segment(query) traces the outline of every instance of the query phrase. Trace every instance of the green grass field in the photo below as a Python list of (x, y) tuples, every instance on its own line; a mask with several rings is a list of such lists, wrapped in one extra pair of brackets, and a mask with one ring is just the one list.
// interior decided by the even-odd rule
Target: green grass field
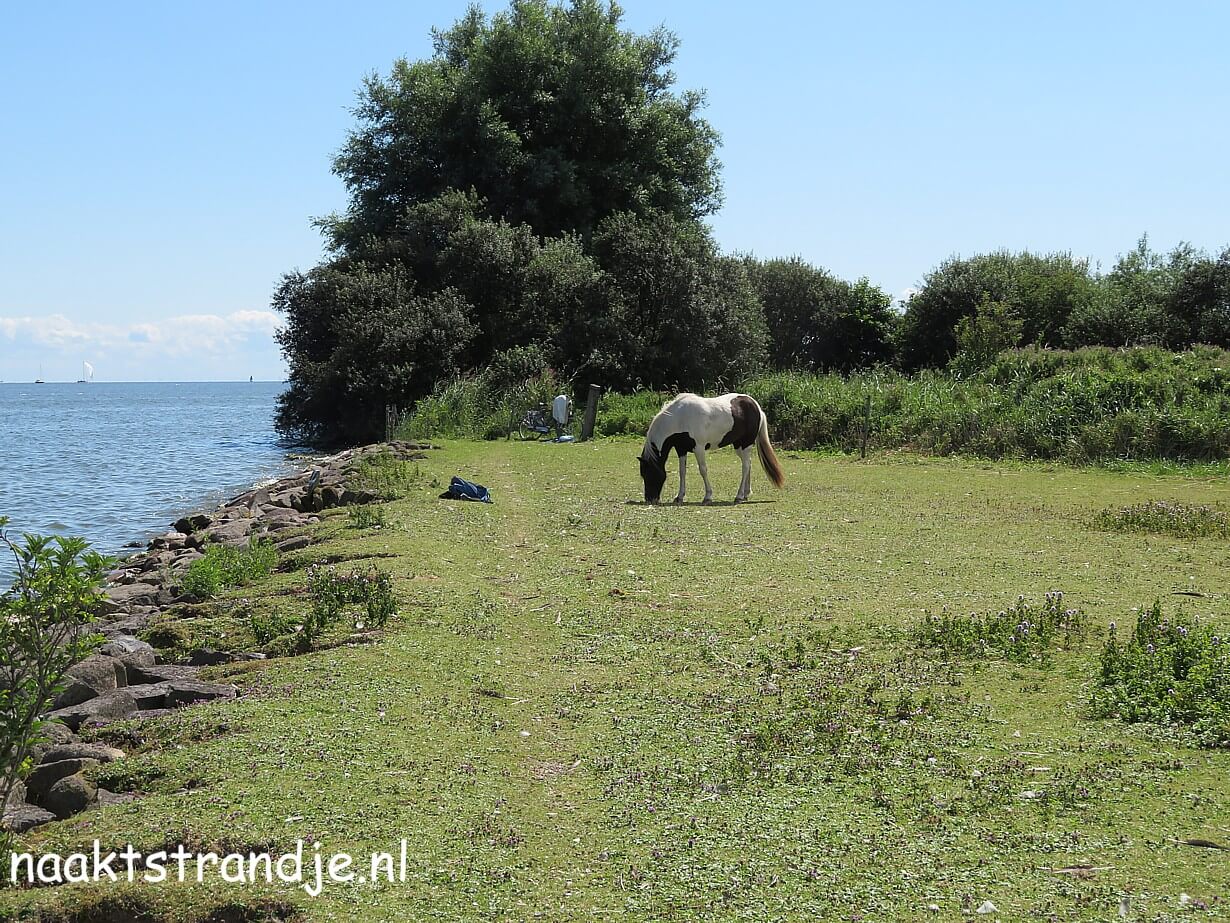
[[(40, 829), (25, 839), (27, 848), (67, 851), (88, 843), (284, 850), (300, 839), (361, 857), (409, 841), (409, 878), (403, 885), (332, 884), (316, 899), (288, 886), (79, 886), (0, 892), (0, 908), (11, 915), (90, 907), (95, 920), (126, 906), (158, 919), (256, 919), (294, 907), (308, 920), (714, 920), (1117, 919), (1125, 894), (1131, 921), (1228, 914), (1230, 874), (1225, 852), (1180, 843), (1192, 839), (1230, 844), (1230, 752), (1197, 749), (1178, 732), (1091, 718), (1087, 703), (1107, 625), (1154, 601), (1230, 628), (1228, 540), (1103, 531), (1091, 524), (1101, 510), (1157, 499), (1230, 506), (1230, 485), (1219, 477), (895, 457), (866, 460), (782, 452), (789, 485), (775, 492), (756, 469), (752, 504), (704, 506), (694, 464), (688, 506), (641, 506), (632, 441), (587, 444), (447, 443), (406, 478), (380, 529), (359, 528), (342, 512), (320, 526), (329, 541), (297, 553), (295, 564), (354, 558), (392, 572), (401, 610), (380, 636), (242, 669), (218, 668), (246, 689), (241, 699), (127, 729), (130, 754), (108, 781), (145, 795)], [(1055, 589), (1089, 618), (1085, 638), (1037, 663), (945, 657), (910, 640), (926, 613), (997, 610)], [(294, 612), (307, 575), (298, 567), (231, 594), (232, 609)], [(436, 498), (453, 473), (490, 486), (492, 506)], [(732, 498), (739, 474), (734, 453), (713, 453), (710, 465), (719, 501)], [(988, 899), (999, 914), (974, 913)]]

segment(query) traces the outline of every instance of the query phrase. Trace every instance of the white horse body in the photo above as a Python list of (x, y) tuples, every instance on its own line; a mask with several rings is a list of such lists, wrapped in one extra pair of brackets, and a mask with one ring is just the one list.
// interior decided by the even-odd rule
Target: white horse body
[(767, 421), (758, 403), (748, 395), (729, 393), (712, 399), (684, 392), (665, 404), (650, 425), (640, 459), (647, 503), (658, 501), (665, 478), (665, 463), (672, 450), (679, 455), (679, 490), (674, 502), (683, 503), (686, 489), (686, 455), (690, 452), (696, 456), (697, 466), (705, 485), (704, 503), (712, 502), (713, 492), (707, 469), (707, 451), (729, 445), (734, 447), (741, 460), (743, 473), (735, 499), (739, 503), (750, 497), (752, 447), (756, 446), (763, 468), (776, 486), (784, 484), (784, 477), (768, 436)]

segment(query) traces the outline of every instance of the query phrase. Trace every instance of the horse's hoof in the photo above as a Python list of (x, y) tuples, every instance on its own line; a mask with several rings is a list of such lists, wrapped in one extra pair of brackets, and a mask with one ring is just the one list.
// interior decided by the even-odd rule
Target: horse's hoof
[(673, 505), (680, 505), (684, 502), (682, 497), (675, 497), (672, 502)]
[(734, 504), (739, 504), (745, 502), (746, 498), (738, 496), (734, 497)]
[(712, 498), (706, 498), (702, 500), (702, 505), (711, 505), (713, 501), (712, 502)]

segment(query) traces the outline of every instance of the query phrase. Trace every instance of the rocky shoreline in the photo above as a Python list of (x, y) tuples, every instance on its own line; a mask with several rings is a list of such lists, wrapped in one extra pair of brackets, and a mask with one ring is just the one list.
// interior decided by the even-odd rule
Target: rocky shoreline
[(34, 753), (35, 767), (13, 793), (3, 815), (6, 826), (18, 832), (76, 814), (96, 803), (107, 804), (135, 797), (102, 790), (85, 775), (89, 768), (123, 758), (125, 753), (113, 747), (81, 740), (79, 734), (118, 721), (154, 717), (197, 703), (237, 697), (239, 690), (235, 685), (201, 680), (197, 674), (203, 667), (240, 660), (263, 659), (263, 653), (198, 650), (187, 664), (162, 663), (157, 649), (139, 636), (166, 607), (193, 601), (179, 595), (178, 583), (192, 562), (204, 556), (204, 548), (211, 543), (240, 547), (257, 538), (273, 541), (281, 554), (311, 545), (310, 527), (320, 522), (320, 512), (335, 507), (375, 501), (374, 494), (351, 486), (361, 461), (384, 452), (398, 459), (423, 458), (422, 445), (402, 441), (358, 447), (312, 461), (306, 468), (264, 486), (251, 488), (208, 511), (194, 512), (177, 520), (169, 531), (152, 539), (144, 549), (122, 560), (108, 576), (99, 617), (89, 628), (106, 639), (94, 654), (69, 669), (68, 682), (45, 717), (46, 742)]

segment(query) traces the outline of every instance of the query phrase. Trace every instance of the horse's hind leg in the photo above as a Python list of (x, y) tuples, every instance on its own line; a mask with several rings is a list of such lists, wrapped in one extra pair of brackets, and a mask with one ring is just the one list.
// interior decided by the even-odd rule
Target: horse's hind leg
[(698, 444), (694, 451), (697, 461), (697, 465), (705, 485), (705, 491), (703, 503), (708, 504), (712, 502), (713, 492), (707, 470), (707, 458), (704, 450)]
[(751, 446), (737, 450), (742, 466), (742, 474), (739, 491), (737, 493), (735, 498), (736, 502), (744, 501), (750, 498), (751, 460)]
[(686, 454), (680, 454), (678, 457), (679, 471), (679, 486), (678, 493), (673, 502), (677, 504), (683, 503), (685, 494), (686, 474)]

